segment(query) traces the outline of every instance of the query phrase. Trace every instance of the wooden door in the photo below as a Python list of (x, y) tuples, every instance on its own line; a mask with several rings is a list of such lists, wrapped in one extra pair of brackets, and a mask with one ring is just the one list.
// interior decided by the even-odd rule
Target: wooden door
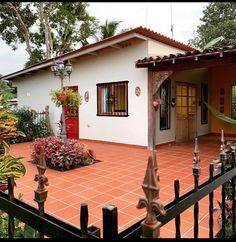
[(196, 97), (197, 99), (196, 92), (196, 85), (187, 83), (177, 83), (176, 86), (176, 141), (184, 141), (192, 139), (196, 137), (197, 133), (197, 112)]
[[(66, 106), (64, 110), (65, 110), (65, 116), (66, 130), (67, 138), (70, 139), (79, 139), (79, 121), (78, 112), (78, 108), (73, 108), (68, 105), (69, 106)], [(71, 89), (76, 92), (78, 92), (78, 87), (76, 86), (72, 86), (70, 87), (66, 87), (70, 89)]]

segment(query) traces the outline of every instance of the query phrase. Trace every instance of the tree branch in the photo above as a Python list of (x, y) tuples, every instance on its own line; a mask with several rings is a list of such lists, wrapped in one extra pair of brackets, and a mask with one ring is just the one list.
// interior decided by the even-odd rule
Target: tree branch
[(30, 56), (32, 53), (32, 49), (30, 43), (29, 32), (26, 26), (23, 21), (19, 12), (11, 2), (6, 2), (6, 3), (10, 8), (11, 9), (12, 9), (20, 23), (23, 29), (23, 32), (22, 33), (25, 39), (26, 45), (26, 50), (29, 54)]

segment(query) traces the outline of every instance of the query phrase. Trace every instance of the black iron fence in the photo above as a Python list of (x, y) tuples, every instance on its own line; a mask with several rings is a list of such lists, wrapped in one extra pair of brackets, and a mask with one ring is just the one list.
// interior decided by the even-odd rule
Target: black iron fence
[[(197, 203), (203, 198), (208, 195), (209, 197), (209, 238), (213, 238), (213, 202), (214, 190), (224, 184), (229, 180), (235, 180), (236, 174), (236, 168), (234, 167), (214, 177), (212, 176), (213, 172), (213, 164), (210, 164), (209, 169), (210, 171), (209, 180), (196, 188), (190, 191), (183, 196), (179, 197), (179, 180), (174, 180), (175, 196), (175, 200), (170, 203), (164, 207), (167, 215), (165, 216), (157, 213), (156, 219), (161, 222), (161, 226), (163, 226), (175, 218), (175, 224), (176, 238), (181, 238), (180, 228), (181, 222), (181, 213)], [(136, 223), (127, 229), (116, 235), (118, 239), (119, 238), (139, 238), (142, 234), (142, 230), (141, 223), (145, 220), (141, 220)], [(222, 232), (225, 233), (225, 220), (226, 222), (224, 195), (223, 197), (224, 190), (222, 186), (222, 202), (223, 206), (222, 213)], [(198, 211), (194, 210), (194, 237), (198, 239)], [(233, 210), (234, 216), (232, 220), (234, 230), (233, 231), (235, 234), (235, 209)], [(107, 238), (113, 238), (111, 231)], [(234, 208), (235, 208), (235, 200), (234, 198), (233, 203)], [(109, 225), (111, 227), (115, 229), (115, 226)], [(235, 187), (234, 190), (235, 193)]]
[[(200, 169), (199, 164), (200, 159), (198, 147), (196, 139), (193, 163), (194, 188), (184, 195), (180, 196), (180, 184), (178, 179), (174, 181), (175, 198), (172, 202), (163, 207), (159, 199), (159, 188), (158, 184), (159, 180), (153, 157), (149, 157), (148, 165), (143, 185), (142, 186), (146, 197), (140, 199), (137, 208), (147, 208), (147, 216), (118, 234), (118, 208), (113, 205), (103, 207), (103, 238), (112, 241), (113, 239), (136, 238), (156, 238), (160, 237), (160, 228), (174, 219), (175, 221), (175, 230), (176, 238), (181, 238), (181, 214), (193, 205), (193, 227), (194, 225), (193, 237), (198, 239), (199, 233), (199, 206), (198, 202), (203, 198), (209, 196), (209, 238), (214, 238), (213, 207), (214, 192), (218, 187), (222, 187), (221, 193), (222, 201), (221, 199), (222, 238), (226, 237), (226, 223), (227, 219), (226, 208), (226, 189), (225, 184), (230, 181), (232, 185), (232, 218), (230, 221), (232, 224), (233, 237), (235, 238), (235, 184), (236, 171), (235, 162), (235, 146), (225, 147), (223, 141), (221, 147), (219, 162), (221, 172), (214, 176), (214, 165), (213, 161), (209, 166), (209, 177), (207, 181), (200, 185), (199, 184)], [(44, 212), (44, 203), (47, 197), (44, 187), (47, 181), (44, 175), (46, 169), (41, 162), (41, 165), (37, 165), (39, 173), (36, 180), (39, 182), (38, 188), (35, 192), (35, 201), (39, 204), (39, 209), (30, 206), (14, 197), (13, 188), (14, 182), (12, 176), (8, 180), (8, 194), (0, 192), (0, 209), (6, 212), (9, 217), (9, 237), (12, 238), (14, 229), (14, 218), (18, 219), (40, 232), (41, 237), (69, 238), (73, 237), (80, 238), (101, 238), (100, 229), (94, 226), (88, 226), (88, 208), (87, 204), (81, 204), (80, 219), (80, 228), (77, 228), (65, 222), (59, 220)], [(230, 167), (225, 165), (230, 163)]]

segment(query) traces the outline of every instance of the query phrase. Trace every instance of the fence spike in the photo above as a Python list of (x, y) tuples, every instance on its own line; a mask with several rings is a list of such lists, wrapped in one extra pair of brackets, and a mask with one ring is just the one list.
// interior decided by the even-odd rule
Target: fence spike
[[(193, 164), (193, 171), (195, 190), (197, 190), (199, 185), (199, 181), (200, 171), (201, 169), (199, 165), (200, 161), (199, 152), (198, 143), (198, 139), (196, 136), (195, 141), (194, 153)], [(199, 210), (199, 205), (197, 201), (194, 205), (194, 238), (198, 238), (198, 234), (199, 228), (198, 224)]]
[(81, 237), (84, 238), (88, 238), (88, 215), (89, 217), (88, 212), (88, 205), (86, 203), (82, 203), (81, 205), (80, 214), (80, 221), (81, 233)]
[[(213, 204), (214, 198), (214, 192), (210, 192), (212, 193), (209, 193), (209, 238), (213, 239), (214, 237), (213, 231), (214, 223), (213, 210), (214, 212), (214, 202)], [(214, 163), (212, 162), (209, 166), (209, 182), (212, 182), (213, 181), (214, 171)]]
[(221, 147), (223, 149), (225, 149), (225, 144), (224, 135), (224, 131), (222, 128), (221, 133), (221, 144), (222, 142)]
[(157, 173), (158, 167), (157, 163), (157, 159), (156, 152), (157, 154), (156, 150), (153, 150), (152, 152), (152, 156), (154, 168), (156, 175)]
[(166, 212), (163, 205), (159, 199), (159, 193), (160, 189), (158, 175), (156, 175), (154, 164), (153, 160), (151, 156), (149, 156), (148, 161), (146, 172), (142, 186), (142, 188), (145, 194), (145, 197), (139, 199), (139, 201), (137, 207), (139, 209), (146, 207), (147, 213), (145, 220), (141, 223), (142, 229), (142, 238), (160, 238), (160, 232), (161, 222), (156, 219), (156, 213), (160, 213), (162, 215), (166, 215)]
[[(14, 186), (15, 184), (14, 179), (14, 175), (12, 175), (8, 177), (8, 197), (9, 201), (13, 202), (14, 200)], [(14, 217), (12, 215), (8, 215), (8, 232), (9, 238), (14, 238), (14, 229), (15, 231)]]
[(221, 163), (226, 161), (226, 156), (225, 147), (224, 132), (222, 128), (221, 133), (221, 138), (220, 153), (220, 161)]
[(195, 138), (195, 142), (194, 153), (193, 164), (195, 165), (196, 163), (196, 167), (199, 166), (200, 161), (199, 152), (198, 142), (198, 138)]
[[(174, 180), (174, 184), (175, 200), (177, 204), (179, 200), (180, 191), (180, 187), (179, 180), (177, 179)], [(180, 223), (181, 225), (180, 216), (179, 214), (177, 217), (176, 215), (175, 222), (176, 234), (176, 238), (181, 238)]]

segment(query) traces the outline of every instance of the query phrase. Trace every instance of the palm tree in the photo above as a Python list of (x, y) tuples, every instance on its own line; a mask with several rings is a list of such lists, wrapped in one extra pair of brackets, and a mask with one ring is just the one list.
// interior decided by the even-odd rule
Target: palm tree
[(106, 20), (107, 21), (103, 24), (99, 26), (98, 34), (94, 36), (97, 42), (98, 41), (103, 40), (107, 38), (111, 37), (115, 35), (119, 26), (122, 21), (118, 21), (114, 20), (110, 21)]
[(111, 37), (115, 35), (120, 23), (123, 21), (114, 21), (116, 20), (110, 21), (106, 20), (105, 24), (104, 24), (100, 26), (101, 34), (100, 38), (103, 39), (107, 39), (105, 38)]

